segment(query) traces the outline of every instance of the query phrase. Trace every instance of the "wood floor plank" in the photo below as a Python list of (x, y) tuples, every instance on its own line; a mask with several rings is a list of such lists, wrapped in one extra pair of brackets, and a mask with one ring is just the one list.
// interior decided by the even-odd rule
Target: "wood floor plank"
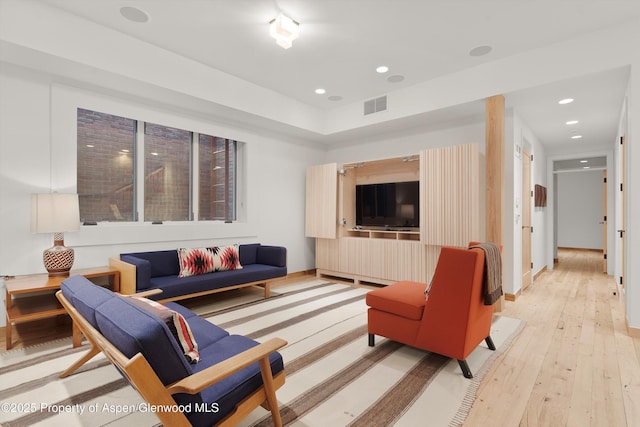
[(624, 328), (624, 307), (612, 309), (610, 305), (618, 299), (612, 292), (617, 288), (612, 278), (601, 273), (601, 254), (595, 251), (560, 250), (560, 262), (554, 269), (544, 273), (514, 302), (506, 302), (502, 315), (527, 320), (527, 326), (505, 355), (495, 362), (480, 387), (478, 396), (464, 425), (527, 426), (636, 426), (640, 407), (639, 385), (637, 376), (640, 372), (637, 351), (639, 339), (628, 337)]
[(615, 343), (618, 355), (617, 359), (620, 372), (620, 378), (627, 425), (634, 426), (640, 426), (640, 359), (637, 352), (639, 340), (631, 338), (627, 333), (626, 324), (624, 317), (624, 312), (623, 299), (613, 299), (610, 301), (611, 313), (613, 323)]
[(593, 386), (593, 365), (592, 361), (593, 353), (595, 322), (595, 290), (593, 286), (586, 287), (586, 291), (581, 328), (577, 355), (575, 377), (571, 397), (567, 422), (567, 427), (582, 427), (590, 425), (591, 415), (592, 409), (591, 402)]

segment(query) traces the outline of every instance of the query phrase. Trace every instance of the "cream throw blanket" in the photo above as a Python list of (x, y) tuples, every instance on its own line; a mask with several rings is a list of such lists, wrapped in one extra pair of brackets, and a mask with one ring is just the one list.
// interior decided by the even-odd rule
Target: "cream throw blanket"
[(484, 305), (492, 305), (503, 295), (502, 284), (502, 277), (501, 254), (500, 247), (496, 244), (488, 242), (469, 247), (471, 248), (478, 248), (483, 250), (485, 254), (485, 267), (483, 277), (483, 289)]

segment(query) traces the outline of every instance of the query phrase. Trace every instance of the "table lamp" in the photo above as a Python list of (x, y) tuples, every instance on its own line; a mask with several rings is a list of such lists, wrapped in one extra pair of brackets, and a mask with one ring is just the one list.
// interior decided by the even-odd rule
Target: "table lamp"
[(44, 251), (43, 256), (44, 265), (50, 276), (68, 276), (74, 261), (74, 250), (64, 246), (64, 232), (78, 231), (80, 227), (78, 194), (49, 193), (51, 194), (32, 194), (31, 232), (36, 233), (54, 233), (54, 246)]

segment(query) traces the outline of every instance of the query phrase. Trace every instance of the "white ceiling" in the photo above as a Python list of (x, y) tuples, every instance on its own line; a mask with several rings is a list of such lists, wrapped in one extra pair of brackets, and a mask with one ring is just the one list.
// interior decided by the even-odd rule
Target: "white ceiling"
[[(545, 46), (628, 21), (640, 15), (640, 0), (606, 1), (524, 1), (324, 0), (131, 0), (125, 1), (41, 0), (46, 3), (137, 38), (320, 109), (327, 110), (346, 104), (365, 100), (451, 73)], [(505, 95), (507, 107), (514, 108), (547, 147), (577, 144), (568, 138), (573, 130), (584, 135), (579, 144), (612, 144), (617, 131), (618, 120), (628, 79), (628, 69), (622, 68)], [(300, 23), (300, 36), (287, 51), (281, 48), (268, 36), (268, 23), (281, 10)], [(439, 125), (457, 120), (484, 120), (484, 103), (478, 102), (424, 115), (419, 122)], [(122, 6), (135, 7), (147, 13), (150, 19), (145, 23), (135, 23), (124, 19), (120, 12)], [(468, 55), (472, 48), (488, 44), (492, 49), (488, 55), (479, 57)], [(575, 98), (575, 103), (559, 107), (556, 100), (567, 96)], [(325, 139), (329, 143), (343, 141), (349, 137), (349, 132)], [(391, 70), (384, 75), (374, 72), (377, 65), (387, 65)], [(419, 123), (415, 118), (399, 121), (404, 128)], [(405, 77), (401, 83), (389, 83), (386, 78), (398, 75)], [(572, 119), (581, 120), (577, 126), (569, 127), (564, 122)], [(326, 95), (316, 95), (313, 91), (319, 87), (326, 89)], [(380, 130), (375, 126), (362, 132), (376, 133)], [(341, 101), (329, 101), (330, 96), (341, 96)]]

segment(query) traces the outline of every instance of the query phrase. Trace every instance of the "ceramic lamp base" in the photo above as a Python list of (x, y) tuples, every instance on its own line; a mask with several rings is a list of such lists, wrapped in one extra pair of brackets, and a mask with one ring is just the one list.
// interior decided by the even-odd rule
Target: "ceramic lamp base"
[(44, 265), (49, 274), (50, 277), (61, 276), (68, 276), (71, 268), (74, 262), (74, 250), (64, 246), (64, 240), (57, 235), (63, 233), (57, 233), (54, 242), (54, 246), (44, 251), (43, 256)]

